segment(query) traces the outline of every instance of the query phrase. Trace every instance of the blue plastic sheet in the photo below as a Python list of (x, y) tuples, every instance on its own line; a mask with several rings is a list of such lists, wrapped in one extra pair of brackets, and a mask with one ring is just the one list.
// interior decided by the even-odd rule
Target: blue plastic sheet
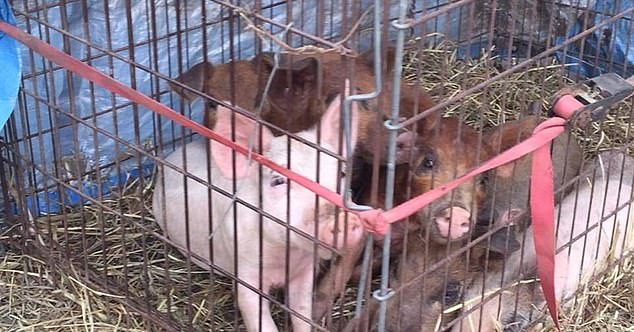
[[(582, 78), (594, 77), (609, 72), (614, 72), (626, 78), (634, 75), (634, 15), (630, 10), (628, 14), (612, 23), (603, 25), (582, 42), (574, 43), (567, 48), (565, 52), (558, 52), (558, 59), (567, 64), (571, 64), (570, 71)], [(599, 24), (624, 11), (634, 7), (634, 1), (628, 0), (618, 1), (614, 0), (592, 1), (589, 13), (589, 23), (584, 24), (585, 14), (578, 17), (569, 17), (568, 23), (571, 27), (566, 36), (557, 39), (556, 44), (564, 44), (565, 38), (569, 38), (584, 30)]]
[[(26, 196), (26, 206), (31, 213), (35, 215), (48, 214), (57, 214), (61, 212), (64, 207), (76, 206), (81, 203), (85, 203), (89, 202), (83, 195), (90, 197), (100, 197), (107, 198), (112, 196), (113, 192), (117, 192), (131, 182), (136, 180), (140, 177), (147, 178), (151, 176), (154, 170), (154, 164), (147, 163), (142, 166), (141, 171), (138, 169), (132, 169), (128, 172), (122, 173), (108, 177), (99, 184), (88, 181), (79, 181), (73, 180), (68, 184), (75, 189), (63, 188), (63, 194), (58, 191), (43, 191), (33, 196)], [(14, 206), (14, 212), (18, 211)], [(82, 196), (77, 192), (82, 192)]]
[[(2, 68), (2, 79), (0, 79), (0, 130), (2, 128), (15, 108), (15, 104), (19, 87), (21, 74), (20, 59), (17, 44), (15, 40), (1, 32), (0, 33), (0, 68)], [(0, 20), (15, 25), (15, 19), (9, 5), (8, 0), (0, 0)]]
[[(62, 12), (59, 6), (51, 6), (48, 11), (31, 12), (52, 26), (89, 41), (95, 48), (88, 48), (85, 44), (51, 30), (49, 34), (38, 34), (46, 30), (32, 29), (31, 33), (58, 48), (70, 50), (70, 54), (79, 59), (92, 58), (89, 63), (98, 70), (106, 73), (147, 95), (154, 95), (167, 89), (165, 80), (158, 80), (140, 67), (130, 65), (127, 59), (170, 77), (177, 77), (180, 64), (184, 70), (203, 60), (202, 30), (199, 26), (202, 19), (201, 1), (180, 1), (180, 9), (172, 0), (131, 1), (131, 17), (129, 22), (125, 0), (88, 0), (87, 19), (82, 16), (81, 2), (68, 2), (63, 13), (68, 19), (64, 27), (61, 22)], [(45, 98), (59, 107), (59, 111), (48, 110), (35, 98), (26, 97), (26, 117), (32, 125), (26, 129), (17, 121), (18, 132), (29, 134), (41, 133), (42, 139), (31, 139), (31, 151), (45, 151), (31, 154), (35, 163), (51, 169), (53, 145), (51, 126), (55, 122), (59, 128), (54, 136), (62, 138), (55, 153), (62, 156), (79, 155), (86, 157), (88, 169), (111, 164), (118, 151), (125, 151), (126, 147), (84, 125), (70, 126), (76, 122), (63, 113), (70, 113), (132, 144), (138, 133), (140, 142), (153, 142), (159, 130), (164, 140), (179, 137), (181, 130), (164, 121), (159, 129), (153, 113), (142, 107), (135, 108), (125, 100), (74, 75), (70, 81), (66, 70), (57, 71), (25, 81), (25, 89)], [(634, 61), (632, 19), (630, 15), (597, 31), (588, 38), (583, 51), (584, 58), (597, 53), (604, 56), (612, 54), (613, 62), (580, 63), (573, 44), (568, 48), (566, 57), (561, 53), (556, 54), (583, 76), (594, 76), (610, 67), (618, 73), (627, 62), (627, 74), (631, 75)], [(265, 0), (261, 2), (261, 14), (281, 23), (287, 23), (287, 11), (292, 11), (293, 27), (326, 38), (339, 35), (342, 0), (294, 1), (291, 9), (281, 1)], [(217, 4), (206, 2), (205, 22), (219, 22), (206, 27), (208, 60), (215, 64), (228, 62), (230, 46), (233, 42), (236, 59), (246, 59), (255, 55), (256, 36), (242, 19), (235, 19), (231, 30), (227, 18), (231, 12)], [(137, 163), (125, 164), (121, 172), (106, 168), (99, 176), (105, 184), (100, 192), (94, 183), (84, 181), (75, 188), (89, 196), (108, 195), (109, 188), (119, 186), (121, 178), (131, 179), (141, 174), (147, 175), (152, 161), (142, 159), (143, 171), (135, 170)], [(413, 36), (435, 32), (453, 40), (459, 40), (468, 14), (468, 7), (438, 17), (412, 30)], [(57, 213), (62, 205), (76, 205), (84, 201), (71, 191), (65, 190), (63, 203), (59, 192), (53, 191), (28, 198), (28, 206), (34, 214)], [(163, 93), (158, 97), (159, 101), (199, 122), (202, 117), (202, 104), (200, 100), (182, 110), (180, 100), (172, 95)], [(561, 6), (560, 15), (567, 23), (567, 34), (554, 41), (560, 45), (566, 36), (572, 36), (582, 28), (578, 15), (567, 6)], [(632, 6), (633, 1), (618, 1), (620, 8), (615, 8), (617, 0), (587, 2), (598, 12), (614, 13)], [(361, 24), (358, 49), (363, 52), (372, 46), (371, 18)], [(23, 52), (22, 59), (25, 68), (41, 71), (48, 69), (48, 63), (39, 56)], [(467, 45), (461, 45), (458, 54), (477, 56), (487, 43), (482, 37)], [(416, 18), (424, 8), (431, 10), (442, 7), (447, 0), (414, 1)], [(284, 29), (265, 24), (261, 27), (282, 38)], [(388, 9), (391, 17), (396, 17), (399, 0), (392, 0)], [(247, 10), (253, 10), (255, 1), (243, 0), (239, 4)], [(120, 59), (111, 60), (99, 48), (112, 50)], [(269, 42), (262, 42), (263, 51), (277, 50), (277, 46)], [(548, 35), (539, 31), (542, 25), (534, 25), (531, 37)], [(360, 0), (360, 8), (367, 9), (374, 1)], [(390, 29), (386, 43), (393, 41), (396, 34), (395, 29)], [(602, 42), (607, 30), (612, 31), (609, 45)], [(189, 30), (179, 34), (183, 48), (178, 47), (177, 28)], [(296, 36), (291, 42), (291, 46), (301, 46), (302, 39)], [(26, 30), (25, 18), (18, 16), (18, 26)], [(605, 20), (607, 16), (595, 15), (593, 22)], [(38, 182), (43, 188), (54, 183), (44, 180)], [(503, 48), (498, 48), (499, 55), (508, 54)], [(134, 44), (129, 41), (130, 27)], [(34, 125), (40, 116), (40, 127)], [(112, 111), (114, 98), (117, 111)], [(320, 16), (325, 18), (323, 22), (316, 21)], [(110, 39), (106, 33), (109, 22)], [(52, 81), (56, 89), (49, 89)], [(323, 10), (323, 16), (314, 14)]]

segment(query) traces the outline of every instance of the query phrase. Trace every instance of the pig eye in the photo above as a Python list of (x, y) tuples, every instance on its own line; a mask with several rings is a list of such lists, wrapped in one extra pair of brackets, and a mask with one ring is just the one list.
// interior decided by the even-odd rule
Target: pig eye
[(285, 177), (281, 176), (282, 175), (274, 174), (276, 175), (272, 175), (271, 179), (270, 184), (271, 187), (275, 187), (286, 183), (287, 182)]
[(418, 167), (416, 171), (417, 174), (420, 174), (425, 173), (430, 170), (434, 169), (434, 168), (436, 164), (436, 157), (434, 153), (432, 152), (427, 152)]
[(207, 103), (207, 107), (211, 109), (216, 109), (218, 105), (218, 103), (212, 100), (208, 100)]
[(434, 160), (432, 159), (425, 159), (424, 162), (424, 167), (429, 168), (430, 168), (430, 169), (434, 167)]

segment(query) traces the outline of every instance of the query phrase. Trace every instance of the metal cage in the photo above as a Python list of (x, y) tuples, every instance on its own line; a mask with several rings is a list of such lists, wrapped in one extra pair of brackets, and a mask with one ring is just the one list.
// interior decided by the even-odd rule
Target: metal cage
[[(537, 123), (530, 119), (549, 117), (558, 97), (583, 80), (612, 72), (626, 78), (634, 75), (632, 1), (397, 0), (321, 1), (184, 1), (14, 0), (12, 4), (18, 28), (175, 111), (173, 117), (124, 97), (115, 86), (84, 78), (85, 72), (31, 48), (23, 47), (21, 88), (16, 109), (0, 136), (0, 228), (7, 256), (16, 257), (0, 276), (64, 294), (81, 325), (27, 296), (6, 301), (12, 314), (0, 320), (3, 329), (46, 326), (142, 330), (209, 330), (220, 331), (249, 330), (287, 330), (490, 331), (550, 324), (536, 271), (529, 203), (530, 157), (481, 174), (393, 225), (385, 235), (359, 231), (368, 226), (356, 213), (376, 208), (388, 210), (424, 193), (442, 187), (530, 136)], [(632, 98), (628, 96), (582, 126), (571, 122), (553, 145), (554, 190), (557, 252), (556, 266), (568, 268), (566, 281), (554, 280), (562, 311), (583, 300), (584, 290), (607, 271), (628, 271), (629, 253), (634, 246), (629, 213), (634, 178), (631, 146)], [(302, 189), (305, 183), (263, 162), (261, 155), (343, 196), (343, 204)], [(250, 150), (247, 156), (231, 151), (210, 137), (216, 133)], [(561, 327), (576, 327), (562, 316)], [(184, 124), (187, 118), (207, 128)], [(593, 316), (585, 311), (576, 321)]]

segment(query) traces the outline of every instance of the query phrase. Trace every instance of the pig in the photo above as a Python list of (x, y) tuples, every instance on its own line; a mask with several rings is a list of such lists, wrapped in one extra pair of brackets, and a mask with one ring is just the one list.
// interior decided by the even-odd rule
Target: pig
[[(489, 230), (492, 223), (506, 225), (511, 229), (510, 233), (505, 227), (492, 235), (489, 242), (484, 243), (488, 249), (500, 254), (508, 253), (518, 249), (520, 244), (514, 236), (513, 229), (525, 227), (527, 216), (524, 212), (528, 209), (532, 158), (530, 154), (513, 162), (498, 167), (487, 174), (486, 188), (487, 196), (478, 214), (477, 230), (473, 236), (476, 237)], [(556, 137), (551, 145), (551, 151), (553, 167), (553, 182), (555, 193), (555, 203), (559, 202), (563, 196), (572, 189), (571, 182), (579, 173), (583, 160), (583, 153), (576, 140), (571, 135), (567, 129), (563, 134)], [(490, 143), (487, 146), (491, 156), (496, 155), (530, 136), (539, 121), (538, 117), (529, 115), (517, 120), (507, 122), (500, 126), (491, 129), (485, 133), (485, 140)]]
[[(396, 167), (394, 200), (396, 204), (403, 203), (409, 199), (441, 186), (446, 183), (467, 172), (481, 161), (484, 154), (477, 156), (478, 151), (483, 152), (478, 146), (479, 138), (477, 132), (471, 128), (463, 124), (456, 118), (443, 118), (438, 122), (433, 124), (434, 128), (428, 127), (420, 127), (414, 149), (410, 149), (414, 154), (411, 163), (401, 164)], [(393, 228), (394, 238), (396, 244), (405, 231), (405, 227), (412, 231), (420, 228), (431, 235), (430, 239), (441, 244), (465, 239), (469, 232), (471, 223), (475, 219), (476, 213), (473, 209), (484, 196), (477, 179), (473, 179), (446, 195), (436, 200), (417, 213), (415, 223), (407, 223), (395, 224)], [(385, 177), (386, 168), (382, 167), (379, 176), (379, 189), (378, 202), (385, 202)], [(371, 198), (369, 192), (365, 192), (361, 202), (369, 202)]]
[[(423, 317), (410, 328), (418, 327), (422, 330), (437, 330), (440, 316), (445, 324), (453, 318), (455, 313), (443, 314), (443, 309), (458, 304), (464, 284), (485, 265), (490, 269), (501, 269), (500, 259), (519, 248), (520, 242), (512, 235), (516, 225), (526, 227), (515, 218), (527, 208), (529, 194), (531, 159), (530, 155), (508, 164), (501, 166), (483, 177), (484, 190), (487, 194), (478, 213), (478, 223), (473, 235), (475, 237), (490, 229), (489, 219), (492, 215), (504, 220), (504, 224), (509, 226), (511, 230), (502, 229), (492, 234), (490, 240), (453, 259), (447, 265), (446, 269), (431, 272), (427, 278), (427, 292), (433, 291), (428, 298), (421, 296), (409, 296), (401, 310), (405, 312), (414, 312)], [(555, 191), (559, 190), (562, 186), (578, 175), (583, 159), (582, 151), (576, 141), (567, 135), (558, 136), (552, 145)], [(518, 120), (511, 121), (487, 131), (482, 135), (489, 158), (511, 147), (531, 134), (538, 121), (538, 116), (526, 116)], [(404, 268), (411, 279), (425, 271), (414, 261), (407, 261), (408, 266)], [(432, 263), (446, 257), (446, 252), (440, 253), (430, 250), (431, 254), (439, 255)], [(415, 288), (421, 285), (414, 285), (406, 289), (408, 294), (417, 294)], [(485, 247), (491, 253), (484, 252)], [(405, 318), (404, 321), (412, 321)]]
[[(262, 93), (272, 69), (273, 63), (272, 54), (264, 52), (250, 60), (234, 61), (218, 65), (213, 65), (208, 62), (202, 62), (195, 65), (169, 83), (170, 88), (184, 99), (188, 101), (194, 101), (198, 95), (182, 87), (181, 83), (195, 90), (204, 92), (217, 100), (227, 100), (234, 101), (236, 106), (253, 113), (262, 103), (263, 98)], [(293, 133), (309, 129), (317, 123), (321, 116), (322, 108), (317, 107), (314, 100), (307, 101), (308, 105), (304, 105), (303, 101), (294, 99), (290, 101), (291, 108), (270, 107), (266, 102), (262, 109), (262, 119), (276, 126), (271, 129), (275, 136), (281, 135), (283, 129)], [(317, 60), (311, 58), (296, 64), (291, 64), (284, 68), (279, 68), (271, 90), (276, 93), (280, 90), (289, 90), (280, 86), (289, 74), (295, 83), (300, 84), (307, 79), (303, 75), (309, 75), (317, 71)], [(211, 128), (215, 127), (217, 103), (209, 98), (207, 110), (204, 115), (203, 123), (206, 127)], [(341, 91), (342, 85), (338, 84), (338, 91), (332, 91), (332, 97)], [(241, 83), (233, 88), (232, 81)]]
[[(473, 270), (473, 260), (483, 254), (484, 250), (477, 247), (454, 257), (449, 262), (429, 271), (431, 267), (445, 259), (449, 255), (454, 255), (457, 250), (463, 247), (465, 243), (457, 242), (442, 244), (436, 243), (425, 238), (424, 234), (414, 234), (409, 240), (405, 251), (406, 255), (403, 260), (397, 263), (390, 276), (390, 289), (397, 289), (393, 296), (387, 300), (385, 331), (437, 331), (442, 322), (450, 321), (453, 315), (442, 312), (460, 301), (464, 286), (464, 280), (468, 279)], [(358, 331), (376, 331), (378, 302), (373, 298), (368, 300), (365, 310), (360, 318), (351, 320), (343, 330), (347, 332)], [(472, 268), (467, 271), (466, 267), (470, 261)], [(421, 278), (421, 273), (431, 271), (427, 275)]]
[[(429, 272), (427, 276), (419, 282), (406, 287), (397, 299), (388, 301), (388, 317), (387, 330), (435, 330), (443, 309), (454, 304), (459, 300), (464, 283), (481, 264), (476, 263), (486, 258), (483, 247), (476, 247), (456, 257), (439, 269)], [(429, 218), (429, 214), (419, 216), (420, 226), (433, 221), (430, 226), (422, 229), (425, 241), (414, 240), (407, 245), (406, 256), (398, 265), (397, 271), (391, 276), (391, 288), (397, 288), (404, 283), (409, 283), (435, 263), (440, 261), (464, 245), (465, 236), (481, 230), (483, 225), (477, 225), (480, 229), (474, 231), (474, 210), (459, 211), (456, 215), (454, 210), (446, 212), (451, 218), (443, 218), (442, 214)], [(463, 206), (483, 207), (484, 193), (490, 191), (496, 182), (502, 193), (501, 198), (495, 201), (495, 207), (502, 206), (498, 209), (480, 209), (477, 215), (480, 220), (480, 213), (502, 212), (511, 204), (518, 203), (523, 209), (528, 202), (528, 192), (530, 165), (530, 157), (526, 157), (516, 163), (515, 174), (522, 182), (518, 185), (512, 185), (513, 164), (506, 165), (497, 170), (495, 181), (487, 181), (482, 177), (477, 185), (471, 184), (476, 191), (471, 205), (466, 205), (468, 201), (453, 202), (458, 210)], [(536, 116), (527, 116), (519, 120), (508, 122), (483, 134), (484, 157), (490, 158), (529, 136), (539, 120)], [(554, 163), (556, 184), (567, 181), (577, 175), (582, 159), (581, 150), (575, 141), (569, 141), (562, 136), (554, 143), (553, 150), (556, 154)], [(400, 253), (399, 240), (405, 231), (413, 231), (418, 224), (410, 223), (395, 223), (393, 227), (395, 239), (392, 249), (393, 253)], [(499, 231), (492, 236), (491, 244), (500, 252), (506, 249), (506, 232)], [(451, 151), (455, 149), (452, 141), (442, 136), (438, 143), (433, 145), (440, 151)], [(466, 173), (477, 161), (471, 156), (471, 162), (458, 169), (459, 174)], [(478, 140), (476, 133), (465, 135), (473, 150)], [(441, 176), (435, 186), (436, 187), (451, 180), (450, 176)], [(463, 191), (453, 194), (459, 198), (468, 198), (470, 194)], [(464, 157), (464, 151), (455, 151), (452, 158)], [(442, 198), (429, 206), (448, 204)], [(523, 205), (514, 200), (508, 201), (511, 196), (523, 201)], [(438, 131), (454, 132), (448, 127)], [(453, 315), (444, 315), (445, 323)], [(488, 194), (487, 199), (489, 206), (492, 202)], [(419, 183), (412, 186), (426, 188)], [(415, 194), (426, 191), (417, 191), (412, 188)]]
[[(629, 203), (632, 199), (632, 182), (634, 178), (634, 159), (620, 152), (609, 151), (600, 153), (583, 171), (577, 192), (573, 192), (564, 197), (555, 212), (557, 223), (555, 270), (555, 295), (560, 304), (567, 299), (609, 265), (625, 254), (634, 250), (634, 227), (632, 217), (633, 207)], [(532, 314), (535, 307), (540, 308), (546, 304), (538, 283), (517, 283), (523, 275), (534, 275), (536, 267), (536, 257), (531, 225), (522, 234), (526, 242), (524, 250), (512, 253), (508, 258), (504, 269), (488, 275), (486, 279), (476, 278), (466, 291), (464, 311), (468, 314), (453, 326), (453, 332), (482, 331), (493, 331), (499, 328), (505, 331), (521, 331), (534, 322), (539, 315)], [(481, 293), (489, 294), (498, 289), (503, 284), (507, 290), (488, 299), (481, 298)], [(563, 302), (563, 308), (569, 308), (573, 301)]]
[[(302, 109), (304, 113), (311, 113), (314, 108), (308, 101), (320, 98), (316, 91), (321, 91), (321, 95), (328, 98), (341, 89), (341, 82), (348, 77), (353, 81), (358, 94), (370, 93), (376, 89), (374, 76), (373, 49), (356, 57), (344, 57), (332, 52), (315, 55), (283, 55), (281, 68), (289, 69), (291, 62), (299, 69), (293, 71), (292, 82), (285, 78), (286, 71), (275, 75), (268, 97), (269, 103), (282, 110), (285, 105), (298, 105), (302, 100), (304, 105), (293, 109)], [(386, 46), (386, 55), (381, 64), (386, 66), (381, 92), (376, 99), (365, 101), (365, 107), (368, 111), (360, 113), (358, 145), (355, 150), (355, 171), (353, 175), (353, 191), (358, 191), (366, 181), (368, 175), (357, 170), (366, 169), (376, 161), (383, 166), (387, 163), (388, 132), (383, 123), (389, 119), (394, 85), (390, 75), (393, 69), (389, 65), (394, 63), (395, 48)], [(400, 118), (409, 118), (434, 106), (434, 101), (426, 91), (415, 84), (400, 80)], [(414, 130), (402, 130), (397, 137), (397, 143), (400, 147), (396, 153), (395, 164), (407, 163), (416, 136)], [(418, 122), (420, 127), (433, 128), (438, 120), (434, 117), (428, 117)], [(318, 66), (306, 66), (301, 63), (317, 60)], [(273, 67), (272, 56), (263, 58), (265, 62), (269, 61), (269, 68)]]
[[(478, 177), (474, 178), (422, 209), (412, 218), (392, 224), (393, 241), (390, 248), (395, 257), (402, 254), (390, 276), (390, 288), (397, 288), (411, 280), (455, 250), (461, 248), (469, 237), (471, 228), (475, 223), (479, 204), (484, 198), (484, 188)], [(439, 187), (472, 169), (484, 158), (484, 150), (478, 147), (479, 137), (476, 131), (464, 125), (460, 128), (460, 120), (453, 118), (441, 118), (436, 129), (423, 128), (419, 135), (417, 152), (412, 163), (397, 166), (394, 198), (395, 204), (403, 203), (409, 198), (408, 194), (415, 196)], [(450, 265), (441, 267), (437, 273), (397, 293), (388, 302), (386, 330), (390, 331), (419, 329), (422, 323), (430, 319), (426, 313), (418, 310), (422, 303), (444, 297), (446, 286), (459, 285), (464, 278), (464, 260), (455, 260)], [(371, 298), (361, 319), (351, 321), (344, 331), (366, 330), (359, 324), (366, 320), (373, 322), (378, 303)], [(382, 173), (380, 188), (384, 188), (384, 173)], [(375, 245), (380, 246), (382, 241), (378, 236)], [(381, 254), (377, 254), (373, 261), (378, 262)], [(470, 252), (460, 259), (469, 259)], [(385, 192), (381, 191), (379, 197), (384, 198)], [(448, 285), (443, 282), (448, 275)], [(403, 241), (408, 233), (407, 244)]]
[[(210, 142), (210, 152), (204, 141), (193, 141), (171, 153), (165, 160), (177, 167), (186, 168), (189, 173), (205, 180), (209, 171), (211, 184), (229, 193), (229, 197), (217, 191), (210, 192), (208, 185), (189, 179), (185, 182), (184, 174), (166, 166), (159, 175), (164, 181), (158, 181), (153, 196), (153, 209), (156, 221), (164, 233), (187, 256), (187, 250), (198, 256), (191, 261), (208, 270), (211, 264), (237, 276), (245, 284), (267, 293), (274, 287), (288, 286), (287, 305), (309, 320), (311, 316), (314, 275), (314, 256), (327, 260), (333, 257), (332, 250), (316, 243), (315, 237), (326, 245), (342, 251), (363, 239), (364, 231), (357, 216), (340, 212), (334, 206), (298, 184), (289, 182), (286, 178), (266, 167), (259, 168), (255, 162), (249, 164), (245, 156), (236, 153), (233, 166), (231, 149), (214, 141)], [(289, 144), (287, 136), (275, 136), (264, 126), (260, 133), (261, 149), (264, 156), (312, 180), (317, 180), (317, 158), (319, 158), (319, 183), (331, 190), (337, 190), (339, 160), (293, 139)], [(268, 301), (240, 283), (237, 288), (237, 302), (248, 331), (278, 331), (271, 315)], [(325, 150), (336, 151), (339, 143), (340, 117), (340, 98), (336, 97), (331, 103), (321, 119), (320, 126), (299, 133), (306, 141), (317, 142), (317, 129), (321, 137), (320, 144)], [(248, 146), (250, 134), (258, 132), (257, 122), (235, 112), (235, 140), (239, 145)], [(226, 137), (232, 137), (232, 112), (218, 105), (215, 130)], [(310, 331), (310, 324), (295, 315), (291, 318), (294, 331)], [(260, 207), (267, 215), (262, 216), (244, 204)], [(356, 103), (352, 110), (352, 121), (358, 121)], [(243, 203), (232, 204), (231, 193)], [(307, 237), (287, 227), (293, 227), (311, 236)], [(354, 147), (357, 135), (353, 129), (352, 142)], [(208, 152), (211, 156), (211, 166), (207, 162)]]

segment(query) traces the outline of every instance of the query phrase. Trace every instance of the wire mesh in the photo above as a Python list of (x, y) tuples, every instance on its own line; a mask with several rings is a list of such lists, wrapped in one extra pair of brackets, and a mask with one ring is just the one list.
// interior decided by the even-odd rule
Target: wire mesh
[[(4, 129), (0, 143), (1, 225), (10, 251), (30, 255), (23, 271), (33, 282), (61, 290), (83, 308), (82, 324), (144, 330), (292, 330), (485, 331), (545, 324), (542, 293), (534, 277), (535, 261), (528, 210), (529, 157), (472, 180), (404, 220), (393, 224), (387, 235), (360, 234), (361, 221), (247, 157), (232, 153), (177, 124), (84, 79), (32, 51), (25, 51), (18, 109)], [(287, 1), (29, 1), (12, 1), (20, 28), (196, 121), (344, 195), (348, 207), (370, 206), (388, 209), (453, 180), (527, 137), (557, 91), (583, 78), (609, 72), (631, 76), (632, 7), (629, 1)], [(570, 275), (558, 288), (564, 310), (588, 306), (584, 286), (614, 266), (624, 271), (633, 242), (629, 212), (632, 196), (631, 151), (631, 97), (586, 128), (571, 128), (553, 143), (558, 254), (556, 263)], [(58, 311), (49, 314), (5, 318), (2, 326), (64, 325)], [(597, 318), (581, 311), (563, 327)], [(37, 273), (26, 270), (38, 264), (44, 268)]]

